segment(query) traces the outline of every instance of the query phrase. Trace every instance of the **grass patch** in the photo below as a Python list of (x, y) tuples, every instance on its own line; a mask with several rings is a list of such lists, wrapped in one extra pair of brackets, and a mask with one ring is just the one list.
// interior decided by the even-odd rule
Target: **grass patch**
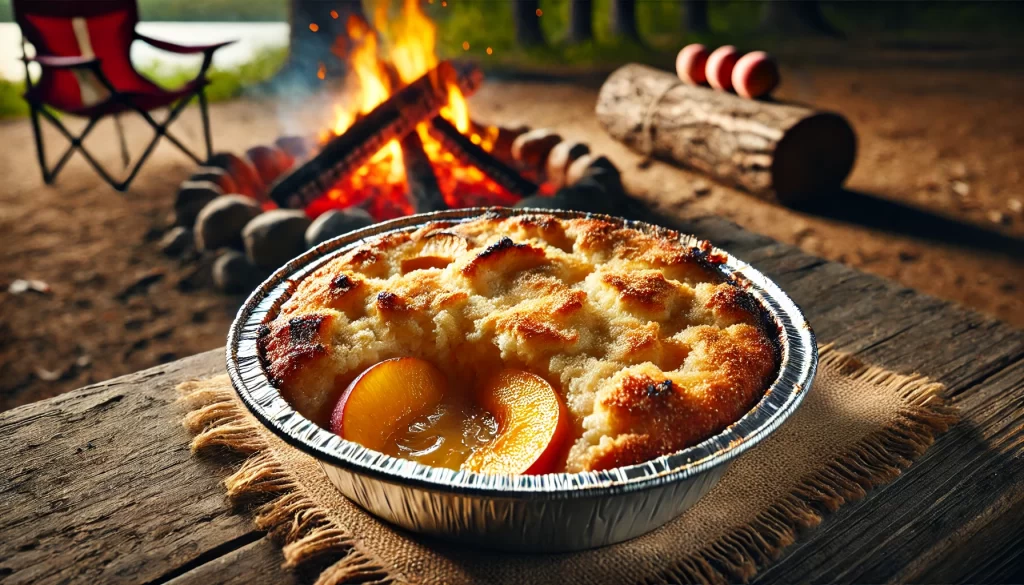
[[(239, 66), (225, 69), (214, 67), (207, 73), (211, 82), (207, 89), (207, 95), (210, 101), (221, 101), (238, 97), (246, 87), (263, 82), (271, 77), (283, 64), (287, 57), (287, 48), (265, 48), (257, 53), (252, 60)], [(24, 82), (10, 80), (0, 77), (0, 119), (27, 115), (30, 110), (22, 96), (24, 92)], [(179, 87), (196, 76), (199, 67), (170, 67), (153, 64), (141, 69), (142, 73), (159, 85), (166, 88)]]

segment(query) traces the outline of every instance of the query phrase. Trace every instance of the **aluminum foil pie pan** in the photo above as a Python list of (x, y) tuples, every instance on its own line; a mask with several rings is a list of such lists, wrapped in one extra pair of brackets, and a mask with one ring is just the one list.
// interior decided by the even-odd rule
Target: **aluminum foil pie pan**
[[(238, 396), (257, 419), (280, 438), (318, 460), (332, 483), (348, 498), (381, 519), (412, 531), (494, 549), (546, 552), (578, 550), (620, 542), (644, 534), (677, 517), (709, 491), (719, 481), (731, 461), (769, 435), (799, 406), (813, 381), (818, 359), (814, 334), (797, 305), (769, 278), (724, 251), (712, 248), (722, 273), (743, 283), (778, 328), (781, 360), (779, 374), (761, 400), (738, 421), (717, 435), (687, 449), (640, 464), (603, 471), (532, 476), (487, 475), (437, 468), (385, 455), (343, 439), (308, 420), (290, 406), (269, 381), (258, 356), (256, 342), (260, 325), (287, 299), (292, 281), (299, 280), (327, 261), (357, 245), (364, 238), (391, 231), (412, 230), (429, 221), (473, 219), (485, 213), (507, 216), (540, 212), (564, 218), (596, 216), (577, 212), (499, 208), (474, 208), (415, 215), (380, 223), (320, 244), (278, 270), (252, 293), (239, 311), (229, 331), (226, 351), (227, 369)], [(598, 216), (639, 230), (680, 238), (685, 244), (700, 246), (698, 239), (641, 222)]]

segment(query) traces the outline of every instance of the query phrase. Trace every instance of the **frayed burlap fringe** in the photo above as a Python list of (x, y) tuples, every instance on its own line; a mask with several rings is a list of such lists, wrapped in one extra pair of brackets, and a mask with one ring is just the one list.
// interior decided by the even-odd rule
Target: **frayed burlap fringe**
[(257, 498), (270, 498), (256, 508), (254, 522), (259, 529), (268, 531), (283, 543), (284, 566), (294, 568), (312, 559), (332, 555), (340, 556), (339, 560), (322, 572), (315, 585), (339, 585), (354, 583), (370, 585), (396, 583), (383, 566), (346, 528), (337, 525), (314, 502), (274, 456), (265, 438), (237, 400), (226, 375), (206, 380), (186, 382), (180, 385), (181, 399), (190, 410), (182, 422), (194, 436), (190, 446), (193, 452), (222, 448), (244, 455), (251, 455), (236, 472), (225, 480), (228, 497), (237, 502)]
[[(678, 560), (646, 583), (678, 582), (701, 583), (725, 583), (750, 580), (760, 567), (777, 558), (786, 547), (794, 543), (800, 530), (818, 525), (826, 513), (865, 496), (868, 489), (892, 480), (932, 443), (935, 436), (957, 421), (956, 412), (940, 394), (943, 386), (919, 375), (905, 376), (863, 363), (826, 345), (820, 352), (819, 369), (833, 368), (857, 382), (891, 386), (887, 389), (906, 400), (899, 423), (865, 437), (851, 448), (835, 456), (824, 468), (803, 478), (789, 494), (756, 516), (754, 521), (715, 540), (699, 552)], [(256, 510), (256, 525), (282, 539), (286, 567), (293, 567), (326, 554), (341, 554), (341, 559), (321, 573), (316, 585), (340, 585), (348, 583), (395, 583), (397, 578), (344, 527), (338, 525), (316, 505), (270, 452), (264, 437), (237, 401), (225, 375), (211, 380), (185, 383), (180, 388), (190, 411), (183, 423), (195, 436), (191, 444), (193, 452), (218, 447), (252, 456), (225, 482), (229, 496), (235, 499), (264, 496), (272, 498)]]
[(900, 414), (903, 420), (895, 425), (867, 436), (845, 452), (838, 454), (821, 470), (804, 477), (790, 494), (758, 515), (753, 522), (721, 537), (691, 558), (682, 559), (658, 577), (645, 583), (661, 583), (665, 581), (696, 583), (726, 583), (752, 580), (759, 567), (777, 558), (784, 549), (795, 542), (799, 530), (814, 527), (822, 521), (824, 511), (833, 512), (846, 503), (863, 498), (868, 489), (891, 481), (932, 443), (936, 435), (945, 431), (959, 419), (956, 411), (941, 395), (943, 386), (920, 375), (905, 376), (874, 366), (865, 365), (853, 356), (839, 352), (830, 344), (819, 350), (819, 369), (833, 368), (857, 382), (884, 385), (907, 402)]

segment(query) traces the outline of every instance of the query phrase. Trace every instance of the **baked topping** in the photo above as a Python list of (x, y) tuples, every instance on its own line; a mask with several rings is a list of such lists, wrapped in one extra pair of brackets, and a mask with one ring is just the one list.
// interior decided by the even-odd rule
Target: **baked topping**
[[(447, 402), (473, 405), (457, 420), (478, 420), (474, 435), (480, 440), (481, 417), (493, 416), (499, 427), (512, 424), (481, 405), (476, 393), (507, 367), (546, 382), (564, 406), (565, 447), (552, 457), (551, 470), (582, 471), (637, 463), (693, 445), (735, 422), (757, 402), (775, 375), (778, 365), (776, 332), (765, 329), (757, 303), (739, 287), (723, 279), (700, 250), (681, 245), (675, 233), (648, 234), (599, 219), (562, 219), (541, 214), (503, 218), (488, 216), (463, 223), (428, 224), (413, 232), (373, 238), (322, 266), (303, 279), (260, 335), (260, 350), (273, 383), (297, 410), (325, 427), (346, 388), (366, 369), (388, 358), (417, 358), (433, 364), (449, 381)], [(449, 425), (451, 412), (428, 410), (404, 423), (406, 457), (430, 441), (430, 417)], [(474, 442), (462, 463), (473, 460)], [(484, 443), (499, 441), (500, 429)]]

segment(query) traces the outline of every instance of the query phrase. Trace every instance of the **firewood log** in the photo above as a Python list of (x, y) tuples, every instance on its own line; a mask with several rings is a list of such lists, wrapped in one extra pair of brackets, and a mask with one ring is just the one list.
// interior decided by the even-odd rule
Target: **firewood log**
[(400, 142), (406, 178), (407, 193), (416, 213), (421, 213), (444, 210), (448, 208), (434, 172), (432, 163), (425, 152), (422, 141), (418, 132), (412, 131)]
[(270, 188), (269, 197), (281, 207), (302, 208), (321, 196), (339, 180), (365, 163), (392, 139), (401, 140), (416, 128), (416, 124), (432, 119), (448, 101), (448, 83), (457, 82), (464, 95), (471, 95), (479, 85), (481, 77), (479, 69), (457, 70), (450, 62), (444, 61), (414, 82), (399, 90), (369, 113), (354, 123), (346, 132), (333, 138), (311, 159), (282, 177)]
[(701, 171), (723, 182), (776, 202), (793, 204), (834, 191), (842, 184), (852, 168), (856, 151), (856, 136), (843, 116), (798, 105), (745, 99), (726, 93), (684, 84), (673, 74), (637, 64), (628, 64), (615, 71), (602, 86), (596, 108), (598, 119), (609, 134), (636, 150)]
[(537, 191), (538, 187), (535, 183), (525, 178), (518, 172), (484, 150), (458, 131), (452, 124), (440, 116), (435, 116), (431, 122), (431, 134), (436, 138), (463, 163), (475, 166), (493, 180), (511, 193), (520, 197), (531, 195)]

